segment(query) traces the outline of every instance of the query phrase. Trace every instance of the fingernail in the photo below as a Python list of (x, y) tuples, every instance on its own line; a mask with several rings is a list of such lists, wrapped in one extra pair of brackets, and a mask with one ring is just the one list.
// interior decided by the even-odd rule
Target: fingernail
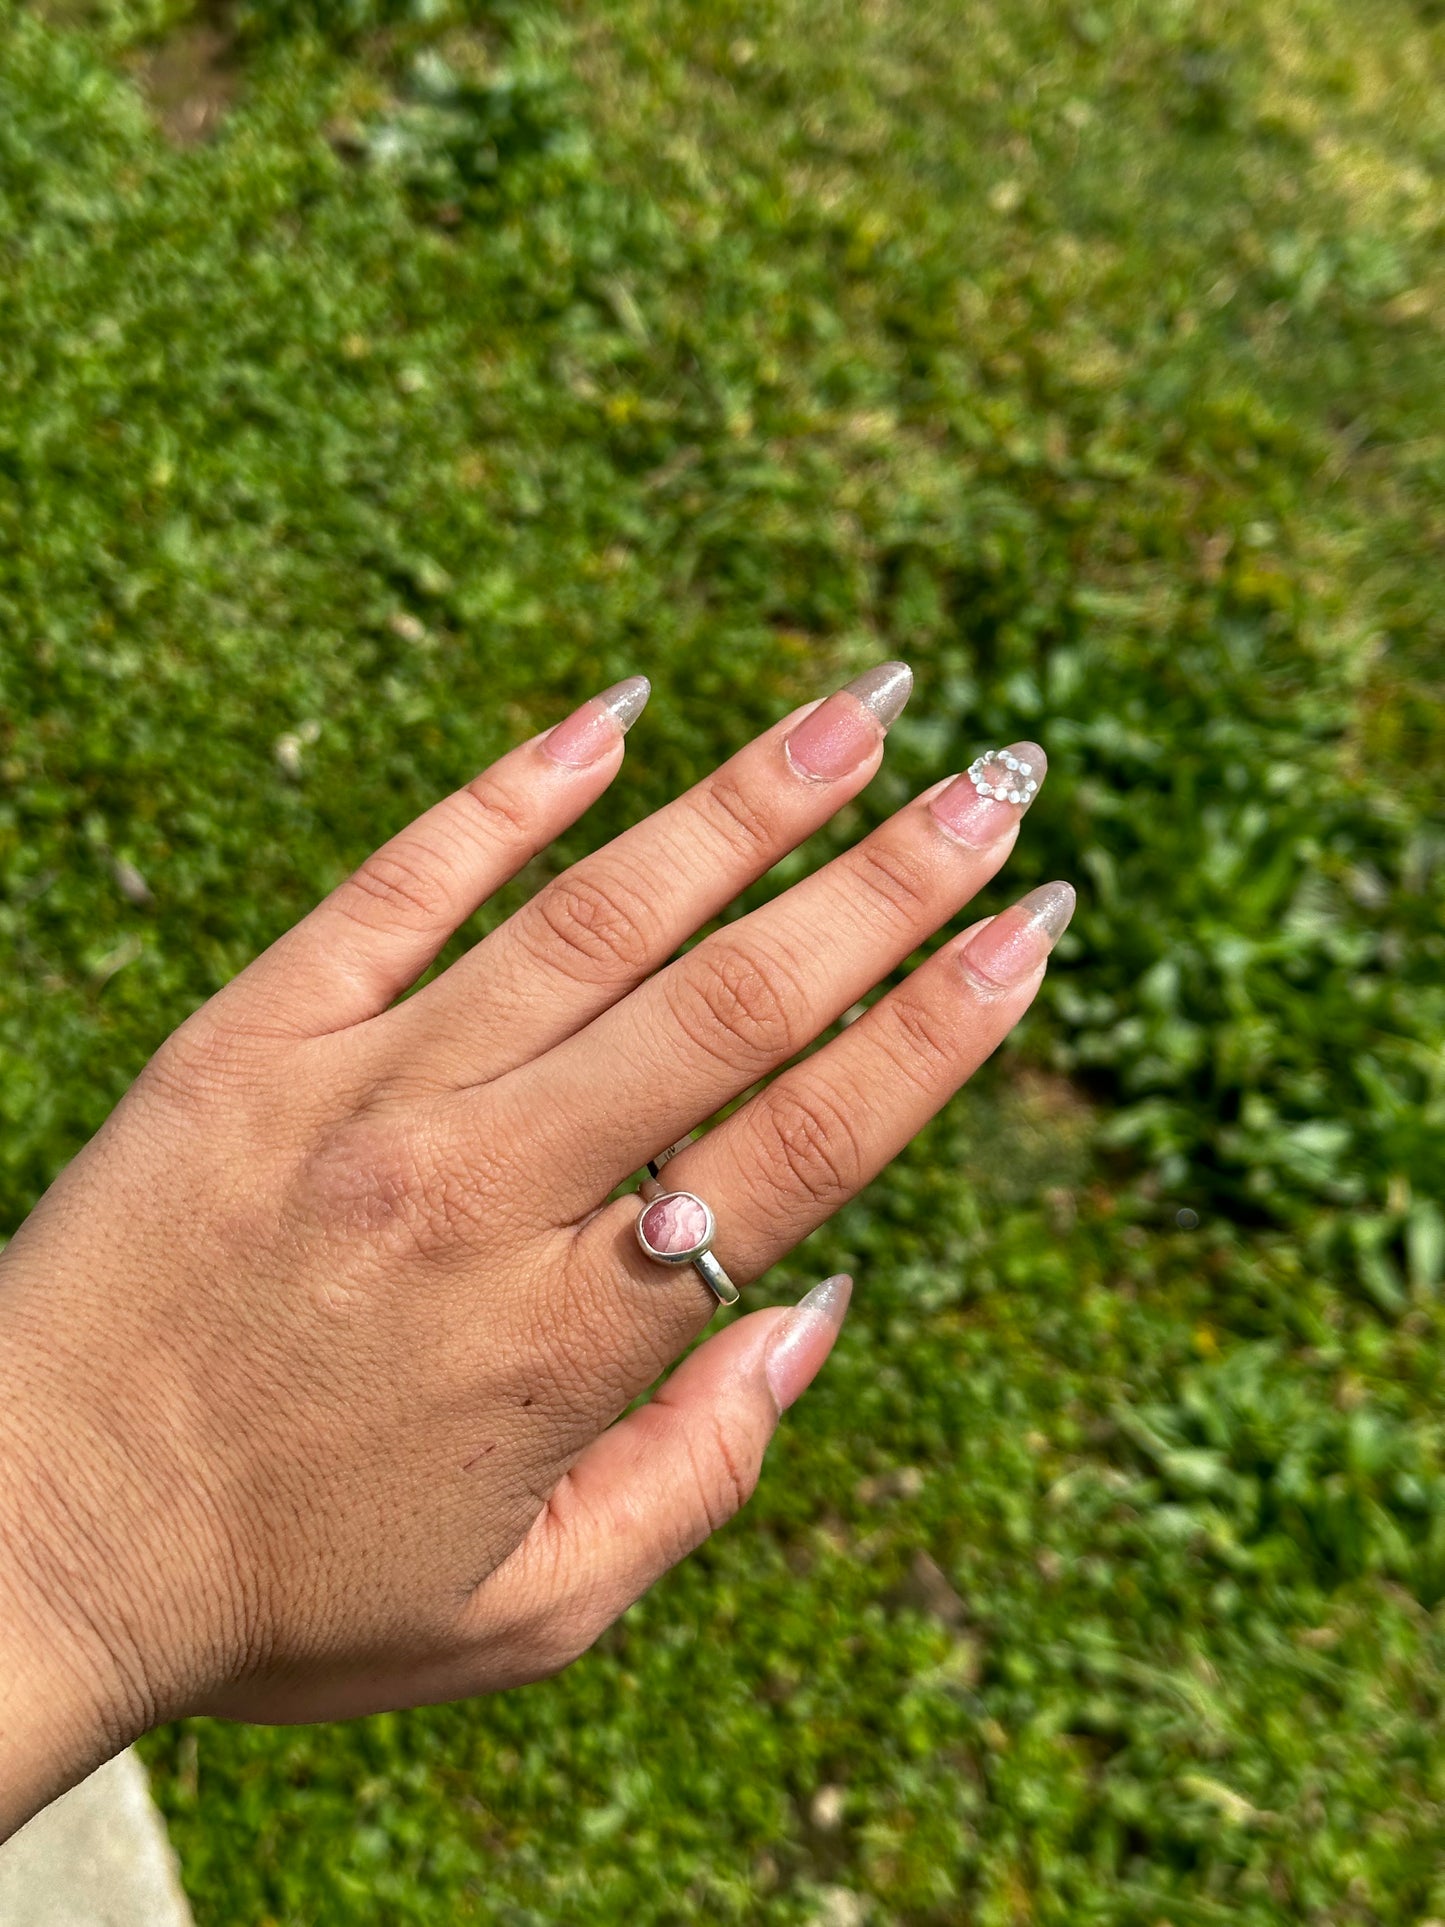
[(766, 1352), (765, 1369), (768, 1385), (780, 1414), (802, 1395), (827, 1359), (846, 1315), (852, 1291), (852, 1279), (840, 1273), (815, 1286), (794, 1306), (773, 1337)]
[(931, 800), (929, 807), (947, 833), (972, 848), (985, 848), (995, 842), (1017, 823), (1034, 799), (1047, 774), (1047, 759), (1040, 745), (1021, 741), (1004, 750), (983, 752), (967, 770)]
[(872, 752), (906, 705), (913, 686), (913, 673), (905, 663), (893, 660), (873, 667), (825, 700), (796, 726), (785, 742), (785, 752), (796, 771), (815, 780), (836, 780), (854, 771)]
[(639, 675), (625, 679), (590, 699), (545, 735), (540, 746), (549, 757), (567, 767), (579, 768), (593, 763), (610, 750), (640, 716), (652, 691), (648, 678)]
[(1076, 904), (1076, 891), (1068, 882), (1056, 881), (1037, 888), (972, 935), (960, 954), (969, 974), (985, 989), (1007, 989), (1033, 975), (1043, 964), (1070, 921)]

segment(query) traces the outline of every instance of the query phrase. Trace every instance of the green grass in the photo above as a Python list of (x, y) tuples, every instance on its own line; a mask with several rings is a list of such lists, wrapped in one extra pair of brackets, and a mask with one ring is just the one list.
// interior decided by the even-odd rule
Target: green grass
[[(13, 1224), (171, 1026), (388, 831), (505, 745), (631, 669), (658, 686), (621, 778), (557, 862), (652, 807), (786, 705), (885, 653), (914, 662), (920, 689), (867, 798), (765, 886), (773, 889), (986, 742), (1040, 736), (1053, 772), (1012, 861), (1008, 889), (1071, 875), (1082, 903), (1045, 995), (1012, 1049), (869, 1193), (752, 1294), (755, 1304), (846, 1264), (861, 1286), (838, 1356), (779, 1437), (755, 1505), (558, 1682), (481, 1704), (289, 1734), (191, 1722), (146, 1744), (201, 1924), (679, 1922), (1412, 1927), (1445, 1913), (1445, 1157), (1442, 757), (1445, 25), (1427, 0), (849, 0), (559, 0), (558, 5), (246, 0), (221, 30), (168, 0), (0, 4), (0, 902), (0, 1154)], [(222, 105), (207, 141), (179, 145), (189, 89)]]

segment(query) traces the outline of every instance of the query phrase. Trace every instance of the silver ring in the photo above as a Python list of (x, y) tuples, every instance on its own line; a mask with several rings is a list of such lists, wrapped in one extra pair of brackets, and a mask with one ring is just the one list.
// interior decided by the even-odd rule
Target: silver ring
[(645, 1167), (652, 1180), (658, 1180), (662, 1166), (693, 1142), (692, 1135), (688, 1134), (657, 1154), (654, 1158), (648, 1160)]
[(672, 1266), (693, 1265), (721, 1304), (736, 1304), (740, 1293), (710, 1250), (716, 1231), (715, 1217), (709, 1206), (694, 1193), (682, 1190), (658, 1193), (645, 1201), (636, 1221), (636, 1234), (643, 1252), (658, 1262)]

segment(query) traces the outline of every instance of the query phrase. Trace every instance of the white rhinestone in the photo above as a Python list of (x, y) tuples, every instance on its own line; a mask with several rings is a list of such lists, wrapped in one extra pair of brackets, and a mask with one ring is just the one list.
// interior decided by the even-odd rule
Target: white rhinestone
[(1017, 804), (1023, 802), (1023, 793), (1015, 788), (1009, 792), (1009, 800), (1013, 803)]
[(1025, 792), (1028, 796), (1037, 792), (1038, 784), (1034, 781), (1030, 780), (1025, 787)]
[(1017, 766), (1021, 774), (1027, 776), (1032, 774), (1032, 763), (1025, 761), (1021, 761)]
[(1019, 760), (1011, 755), (1006, 755), (1003, 759), (1006, 767), (1011, 771), (1019, 769)]
[(986, 782), (981, 782), (978, 786), (978, 792), (981, 796), (988, 797), (992, 797), (994, 793), (993, 786)]

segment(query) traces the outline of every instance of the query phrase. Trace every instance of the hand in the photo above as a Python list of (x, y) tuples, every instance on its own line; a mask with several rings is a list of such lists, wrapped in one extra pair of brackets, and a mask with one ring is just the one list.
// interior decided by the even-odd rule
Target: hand
[(620, 768), (623, 732), (647, 699), (642, 678), (618, 686), (501, 761), (404, 831), (168, 1039), (98, 1136), (58, 1180), (0, 1260), (0, 1744), (0, 1831), (152, 1722), (196, 1710), (259, 1719), (319, 1719), (479, 1692), (543, 1676), (576, 1656), (658, 1576), (737, 1509), (751, 1490), (777, 1417), (822, 1364), (847, 1305), (847, 1280), (732, 1323), (694, 1352), (648, 1404), (614, 1423), (717, 1310), (697, 1271), (649, 1260), (636, 1240), (637, 1198), (608, 1196), (641, 1165), (781, 1065), (790, 1065), (668, 1167), (667, 1188), (695, 1190), (716, 1212), (718, 1258), (739, 1282), (754, 1278), (870, 1180), (997, 1045), (1032, 1000), (1074, 895), (1057, 883), (952, 941), (817, 1053), (789, 1062), (975, 894), (1007, 857), (1044, 755), (1020, 744), (1017, 802), (964, 776), (936, 786), (843, 856), (671, 962), (680, 944), (866, 784), (912, 678), (887, 664), (769, 731), (683, 797), (570, 869), (414, 997), (396, 1002), (476, 907), (588, 807)]

